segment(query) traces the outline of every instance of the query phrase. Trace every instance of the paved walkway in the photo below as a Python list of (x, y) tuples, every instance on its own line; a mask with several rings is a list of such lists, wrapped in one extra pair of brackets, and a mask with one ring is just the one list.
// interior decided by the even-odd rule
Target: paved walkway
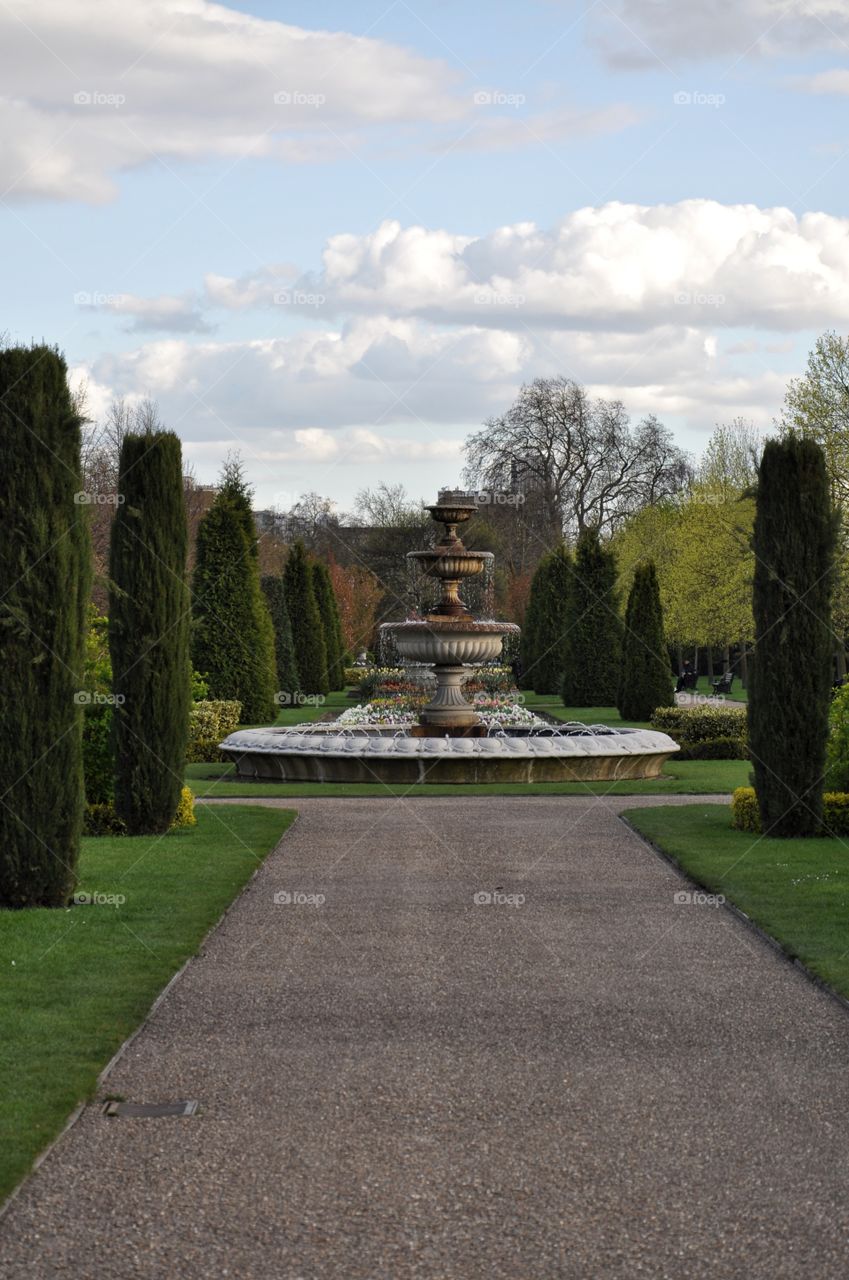
[[(18, 1278), (237, 1280), (546, 1280), (550, 1278), (844, 1278), (849, 1240), (849, 1015), (722, 909), (675, 903), (683, 882), (616, 817), (635, 798), (465, 798), (421, 800), (299, 801), (300, 819), (114, 1070), (104, 1090), (138, 1102), (198, 1098), (202, 1108), (194, 1119), (109, 1120), (93, 1105), (31, 1179), (0, 1226), (0, 1276)], [(275, 903), (275, 894), (324, 894), (324, 905)]]

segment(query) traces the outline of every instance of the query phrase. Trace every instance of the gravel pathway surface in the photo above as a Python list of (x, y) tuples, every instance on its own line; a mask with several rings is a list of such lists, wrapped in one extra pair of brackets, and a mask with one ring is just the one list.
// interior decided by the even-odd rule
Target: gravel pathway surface
[(0, 1224), (0, 1277), (323, 1280), (544, 1280), (552, 1278), (844, 1277), (848, 1271), (849, 1015), (724, 909), (674, 900), (688, 886), (616, 816), (638, 798), (466, 798), (297, 801), (301, 816), (112, 1071), (102, 1092), (139, 1102), (199, 1099), (194, 1118), (110, 1119), (92, 1104), (25, 1185)]

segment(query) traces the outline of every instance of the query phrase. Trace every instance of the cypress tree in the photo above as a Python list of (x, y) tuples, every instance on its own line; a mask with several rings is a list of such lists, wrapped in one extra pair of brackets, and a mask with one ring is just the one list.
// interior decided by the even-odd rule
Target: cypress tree
[(755, 622), (755, 661), (749, 687), (749, 740), (763, 831), (775, 837), (816, 835), (821, 828), (823, 779), (831, 686), (832, 629), (831, 615), (836, 529), (823, 450), (811, 440), (792, 437), (766, 443), (759, 469), (753, 541), (754, 559), (753, 603)]
[(115, 809), (130, 834), (158, 834), (168, 830), (178, 807), (186, 752), (190, 690), (189, 640), (190, 630), (190, 598), (186, 574), (188, 535), (183, 486), (181, 443), (173, 432), (153, 430), (125, 435), (121, 448), (118, 491), (123, 500), (113, 522), (110, 547), (110, 580), (109, 635), (115, 701), (112, 724), (115, 753)]
[(294, 647), (291, 624), (286, 602), (284, 585), (282, 575), (264, 575), (261, 579), (261, 585), (268, 607), (274, 629), (277, 684), (277, 691), (292, 702), (300, 686), (298, 670)]
[(567, 616), (572, 566), (571, 556), (564, 543), (540, 560), (532, 580), (528, 605), (523, 626), (521, 656), (523, 685), (541, 694), (559, 693), (565, 672)]
[(329, 691), (326, 644), (323, 625), (315, 595), (313, 578), (303, 542), (298, 538), (291, 547), (284, 572), (284, 587), (300, 677), (301, 691), (306, 694), (326, 695)]
[(243, 723), (264, 723), (274, 718), (276, 674), (273, 624), (261, 589), (252, 517), (249, 536), (243, 498), (225, 482), (198, 528), (195, 567), (192, 580), (192, 664), (206, 676), (211, 699), (234, 699), (241, 702)]
[(601, 544), (597, 531), (588, 528), (579, 535), (567, 612), (565, 674), (562, 686), (562, 695), (565, 706), (615, 706), (619, 688), (622, 642), (622, 623), (619, 615), (616, 585), (616, 564), (614, 554)]
[(0, 906), (15, 908), (32, 906), (59, 907), (66, 905), (75, 885), (83, 811), (82, 708), (91, 695), (82, 685), (87, 608), (91, 570), (91, 551), (86, 508), (80, 475), (80, 418), (68, 389), (65, 360), (47, 346), (15, 347), (0, 352), (0, 441), (4, 458), (0, 470), (0, 509), (4, 515), (0, 545), (0, 634), (3, 643), (0, 670), (0, 767), (4, 796), (0, 811)]
[(622, 650), (621, 674), (618, 708), (623, 719), (648, 721), (656, 708), (674, 704), (672, 678), (664, 634), (662, 610), (655, 566), (650, 560), (637, 564), (627, 602)]
[(314, 561), (311, 567), (314, 591), (324, 631), (327, 656), (328, 684), (331, 690), (344, 690), (344, 660), (345, 652), (338, 606), (328, 567), (323, 561)]

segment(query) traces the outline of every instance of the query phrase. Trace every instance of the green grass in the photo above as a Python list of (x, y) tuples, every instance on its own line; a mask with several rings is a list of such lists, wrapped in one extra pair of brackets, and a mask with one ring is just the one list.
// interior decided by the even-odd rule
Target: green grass
[(0, 1200), (29, 1169), (35, 1156), (59, 1131), (76, 1104), (93, 1096), (99, 1072), (146, 1014), (158, 993), (200, 942), (293, 820), (292, 812), (245, 807), (199, 810), (197, 826), (169, 833), (161, 838), (92, 838), (84, 840), (78, 890), (125, 896), (124, 905), (75, 906), (66, 910), (35, 909), (2, 913), (0, 931), (0, 967), (4, 975), (0, 993)]
[(650, 727), (648, 722), (626, 721), (621, 718), (616, 707), (564, 707), (561, 699), (554, 695), (544, 695), (523, 691), (523, 705), (534, 713), (544, 713), (562, 721), (577, 721), (589, 724), (601, 724), (607, 727), (635, 727), (646, 728)]
[(689, 876), (710, 891), (723, 894), (780, 943), (786, 953), (849, 998), (849, 843), (837, 839), (819, 838), (784, 840), (759, 837), (731, 829), (729, 808), (694, 806), (631, 810), (625, 815), (634, 827), (676, 861)]
[(750, 765), (747, 761), (677, 761), (673, 759), (667, 765), (664, 775), (654, 780), (588, 783), (472, 784), (460, 787), (447, 784), (384, 785), (379, 783), (345, 784), (293, 782), (239, 782), (232, 765), (220, 764), (198, 764), (186, 766), (186, 782), (198, 797), (300, 797), (313, 796), (322, 798), (408, 795), (412, 797), (452, 796), (459, 800), (466, 795), (560, 795), (729, 794), (735, 787), (748, 785)]

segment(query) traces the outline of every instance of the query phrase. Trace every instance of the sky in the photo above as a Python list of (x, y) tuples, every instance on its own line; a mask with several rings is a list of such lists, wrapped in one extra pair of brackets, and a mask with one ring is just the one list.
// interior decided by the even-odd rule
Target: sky
[(849, 295), (849, 0), (600, 0), (582, 5), (561, 0), (277, 4), (261, 0), (226, 6), (198, 0), (5, 0), (0, 10), (0, 216), (3, 221), (4, 327), (13, 341), (46, 340), (61, 347), (95, 421), (116, 396), (154, 399), (200, 481), (213, 483), (227, 453), (240, 452), (259, 505), (286, 508), (312, 489), (350, 510), (358, 490), (385, 480), (424, 498), (461, 481), (464, 438), (510, 406), (523, 382), (557, 373), (624, 402), (634, 421), (654, 412), (696, 456), (717, 424), (741, 416), (767, 430), (819, 332), (846, 329)]

